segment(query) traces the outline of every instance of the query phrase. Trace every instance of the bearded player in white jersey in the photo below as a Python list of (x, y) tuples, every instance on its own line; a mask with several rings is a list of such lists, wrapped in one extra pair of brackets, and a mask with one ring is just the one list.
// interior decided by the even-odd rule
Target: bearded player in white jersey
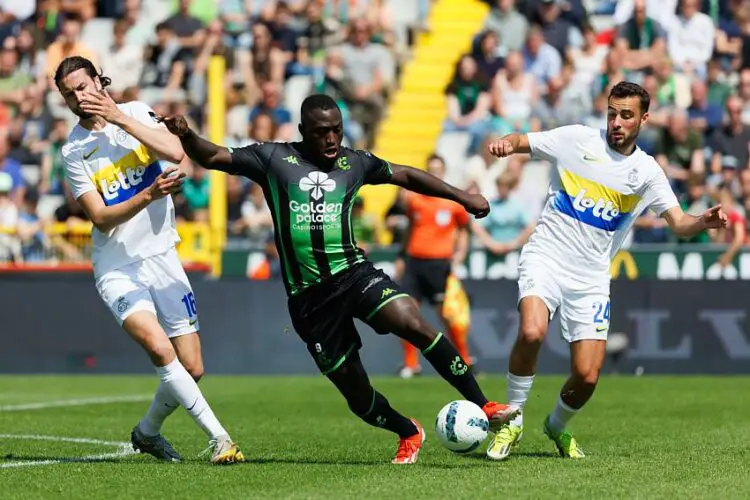
[(165, 461), (180, 461), (181, 457), (160, 433), (163, 422), (178, 406), (183, 406), (210, 439), (208, 453), (213, 464), (225, 464), (245, 461), (242, 453), (215, 416), (197, 385), (203, 371), (197, 311), (194, 295), (175, 248), (179, 238), (176, 231), (171, 195), (181, 189), (185, 175), (164, 162), (180, 163), (184, 156), (180, 142), (153, 118), (152, 111), (146, 104), (136, 101), (117, 105), (104, 90), (110, 80), (98, 73), (90, 60), (75, 56), (63, 60), (55, 73), (55, 82), (67, 105), (80, 118), (62, 149), (66, 177), (74, 196), (93, 223), (93, 266), (97, 289), (102, 299), (125, 331), (148, 353), (161, 381), (148, 412), (131, 432), (133, 448)]
[[(551, 181), (544, 208), (534, 232), (522, 251), (519, 267), (519, 297), (520, 325), (517, 339), (511, 353), (507, 378), (507, 396), (510, 405), (522, 410), (532, 387), (539, 352), (551, 318), (559, 314), (563, 336), (570, 344), (571, 374), (562, 389), (555, 408), (544, 421), (543, 430), (563, 457), (584, 458), (584, 452), (567, 428), (568, 423), (592, 396), (604, 361), (610, 314), (610, 263), (639, 214), (648, 208), (664, 218), (676, 236), (691, 237), (706, 229), (726, 226), (727, 218), (720, 206), (712, 207), (698, 217), (684, 214), (664, 172), (654, 159), (638, 148), (635, 143), (641, 126), (648, 120), (649, 94), (635, 83), (623, 82), (614, 86), (609, 94), (606, 131), (578, 125), (562, 127), (545, 132), (508, 135), (490, 144), (488, 149), (494, 156), (505, 157), (515, 153), (523, 153), (552, 163)], [(496, 433), (486, 453), (494, 460), (505, 460), (523, 435), (523, 412)]]

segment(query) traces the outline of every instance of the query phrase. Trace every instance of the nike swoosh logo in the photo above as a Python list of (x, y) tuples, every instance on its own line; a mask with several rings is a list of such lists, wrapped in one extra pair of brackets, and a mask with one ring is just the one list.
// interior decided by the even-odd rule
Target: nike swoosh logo
[(99, 145), (92, 150), (92, 151), (87, 154), (83, 154), (83, 158), (86, 160), (90, 158), (99, 148)]
[(191, 326), (197, 323), (199, 321), (197, 319), (189, 321), (189, 325)]
[(583, 158), (586, 161), (596, 162), (599, 161), (597, 158), (589, 156), (590, 155), (584, 155)]
[(596, 330), (597, 333), (601, 333), (607, 331), (608, 328), (606, 327), (597, 327)]
[(199, 400), (199, 398), (196, 398), (196, 399), (192, 405), (188, 408), (186, 408), (187, 411), (191, 411), (196, 405)]

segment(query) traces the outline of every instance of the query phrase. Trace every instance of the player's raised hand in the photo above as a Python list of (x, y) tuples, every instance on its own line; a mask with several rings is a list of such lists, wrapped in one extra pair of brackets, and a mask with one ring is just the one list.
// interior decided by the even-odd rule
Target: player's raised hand
[(726, 227), (728, 222), (728, 218), (727, 214), (723, 211), (721, 205), (717, 205), (708, 209), (703, 213), (702, 218), (707, 228), (721, 228)]
[(181, 191), (186, 175), (184, 172), (180, 172), (177, 167), (172, 166), (168, 168), (157, 177), (150, 187), (151, 195), (153, 200), (159, 199), (169, 195), (177, 193)]
[(512, 155), (515, 151), (514, 147), (511, 141), (505, 138), (501, 138), (491, 142), (488, 146), (489, 151), (492, 155), (500, 158), (505, 157)]
[(179, 137), (185, 135), (190, 131), (187, 121), (184, 116), (180, 115), (174, 115), (161, 118), (159, 118), (159, 121), (163, 122), (171, 133)]
[(488, 201), (480, 194), (474, 194), (464, 193), (461, 203), (467, 211), (477, 218), (482, 218), (488, 215), (490, 211), (490, 206)]
[(123, 114), (113, 99), (109, 95), (105, 89), (98, 91), (86, 90), (80, 104), (80, 109), (85, 112), (90, 114), (99, 116), (110, 123), (115, 123)]

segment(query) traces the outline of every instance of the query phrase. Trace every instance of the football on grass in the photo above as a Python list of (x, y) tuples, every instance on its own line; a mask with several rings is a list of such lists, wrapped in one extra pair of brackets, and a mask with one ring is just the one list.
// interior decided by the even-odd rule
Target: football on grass
[(439, 440), (447, 449), (457, 453), (467, 453), (476, 449), (488, 436), (489, 423), (484, 411), (477, 405), (467, 400), (458, 400), (449, 403), (441, 409), (436, 420), (436, 433)]

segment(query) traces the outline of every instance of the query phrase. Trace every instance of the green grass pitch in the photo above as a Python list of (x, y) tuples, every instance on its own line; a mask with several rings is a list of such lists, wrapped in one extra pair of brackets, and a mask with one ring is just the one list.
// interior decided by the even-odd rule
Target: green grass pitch
[[(143, 455), (119, 455), (118, 442), (128, 442), (130, 429), (139, 420), (156, 385), (156, 377), (82, 377), (0, 376), (0, 498), (201, 498), (384, 498), (470, 498), (470, 494), (491, 498), (626, 498), (750, 498), (750, 377), (604, 377), (592, 401), (570, 426), (589, 456), (578, 462), (560, 459), (540, 430), (543, 419), (554, 403), (563, 378), (539, 376), (526, 411), (525, 437), (509, 461), (497, 463), (484, 459), (485, 446), (470, 456), (456, 455), (442, 448), (434, 435), (434, 418), (442, 406), (459, 395), (439, 379), (427, 378), (404, 381), (393, 378), (375, 378), (374, 383), (402, 413), (419, 418), (429, 433), (418, 464), (411, 466), (394, 466), (389, 463), (396, 449), (396, 436), (370, 427), (353, 417), (333, 387), (323, 377), (208, 377), (200, 384), (217, 414), (242, 448), (249, 463), (224, 468), (210, 465), (196, 458), (208, 441), (181, 409), (168, 420), (163, 431), (187, 460), (181, 464), (165, 464)], [(504, 395), (504, 380), (498, 376), (479, 380), (489, 397)], [(135, 400), (92, 404), (91, 399), (133, 396)], [(80, 457), (105, 456), (97, 462), (81, 462)], [(49, 407), (55, 401), (68, 406)]]

